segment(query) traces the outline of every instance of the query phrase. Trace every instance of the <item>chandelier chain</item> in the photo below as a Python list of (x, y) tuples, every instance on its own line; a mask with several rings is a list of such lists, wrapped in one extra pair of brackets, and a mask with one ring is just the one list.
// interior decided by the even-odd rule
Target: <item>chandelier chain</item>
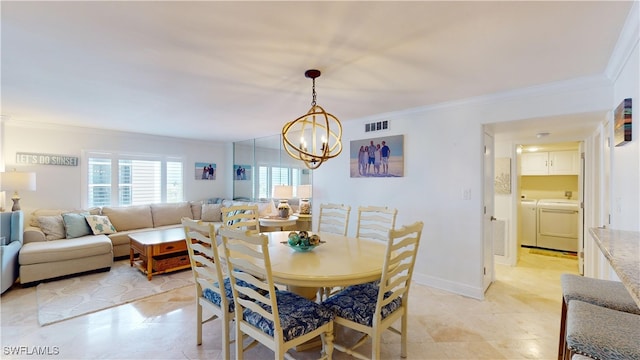
[(313, 78), (312, 81), (312, 98), (311, 107), (316, 106), (316, 97), (315, 82), (315, 78)]

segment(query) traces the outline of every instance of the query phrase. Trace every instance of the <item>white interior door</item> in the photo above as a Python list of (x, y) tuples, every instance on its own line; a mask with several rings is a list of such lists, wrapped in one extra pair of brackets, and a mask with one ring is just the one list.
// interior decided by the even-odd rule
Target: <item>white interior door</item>
[(494, 140), (493, 136), (485, 132), (483, 142), (484, 142), (483, 169), (483, 208), (484, 210), (483, 219), (483, 283), (484, 291), (486, 291), (494, 279), (494, 258), (493, 241), (494, 207)]

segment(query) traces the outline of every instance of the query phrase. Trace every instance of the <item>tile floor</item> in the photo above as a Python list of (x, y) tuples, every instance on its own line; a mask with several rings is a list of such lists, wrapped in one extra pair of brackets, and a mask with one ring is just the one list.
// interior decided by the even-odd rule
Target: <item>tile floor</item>
[[(518, 267), (496, 266), (496, 280), (489, 289), (483, 302), (414, 283), (411, 288), (410, 307), (408, 359), (552, 359), (556, 357), (560, 307), (560, 289), (559, 278), (561, 273), (577, 273), (577, 260), (532, 254), (522, 249)], [(206, 324), (203, 333), (204, 343), (200, 346), (195, 346), (195, 310), (192, 286), (92, 314), (42, 327), (38, 326), (35, 288), (14, 287), (0, 297), (2, 359), (90, 359), (221, 359), (219, 331), (219, 320)], [(399, 336), (387, 331), (383, 336), (383, 359), (399, 359)], [(273, 358), (272, 352), (261, 345), (245, 352), (245, 359), (262, 359)], [(10, 349), (21, 346), (32, 352), (34, 346), (49, 351), (49, 355), (36, 355), (24, 353), (19, 356), (9, 354)], [(315, 359), (319, 355), (315, 350), (293, 354), (298, 359)], [(348, 359), (352, 357), (336, 351), (334, 359)], [(336, 337), (350, 337), (344, 329), (338, 331)]]

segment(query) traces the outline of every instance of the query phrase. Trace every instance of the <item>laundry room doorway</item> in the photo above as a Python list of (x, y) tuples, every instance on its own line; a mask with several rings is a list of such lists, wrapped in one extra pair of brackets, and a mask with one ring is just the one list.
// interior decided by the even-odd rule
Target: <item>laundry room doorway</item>
[(515, 193), (517, 197), (517, 217), (514, 223), (516, 227), (516, 256), (520, 257), (524, 254), (532, 254), (570, 259), (575, 261), (576, 267), (580, 273), (582, 263), (579, 259), (583, 248), (582, 216), (584, 167), (584, 151), (582, 141), (549, 143), (525, 143), (516, 145), (517, 176)]

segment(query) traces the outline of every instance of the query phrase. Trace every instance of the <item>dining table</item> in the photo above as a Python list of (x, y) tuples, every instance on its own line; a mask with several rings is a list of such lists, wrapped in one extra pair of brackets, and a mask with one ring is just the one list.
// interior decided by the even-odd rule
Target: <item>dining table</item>
[(300, 252), (289, 246), (287, 242), (290, 231), (264, 232), (269, 240), (269, 252), (273, 279), (276, 284), (286, 285), (289, 290), (311, 299), (315, 297), (318, 289), (326, 287), (341, 287), (375, 281), (381, 278), (386, 249), (386, 243), (382, 241), (363, 239), (325, 232), (309, 232), (309, 235), (318, 234), (322, 242), (311, 251), (305, 252)]

